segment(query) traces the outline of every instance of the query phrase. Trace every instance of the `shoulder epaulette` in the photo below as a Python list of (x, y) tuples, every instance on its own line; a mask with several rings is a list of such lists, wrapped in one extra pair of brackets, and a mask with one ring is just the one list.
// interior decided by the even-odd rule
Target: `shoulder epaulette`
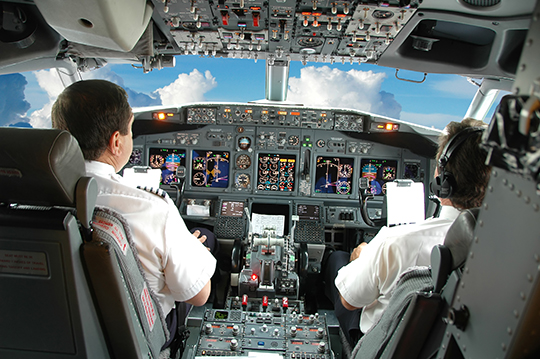
[(137, 188), (157, 195), (163, 198), (166, 198), (167, 194), (165, 191), (159, 188), (150, 187), (144, 186), (137, 186)]

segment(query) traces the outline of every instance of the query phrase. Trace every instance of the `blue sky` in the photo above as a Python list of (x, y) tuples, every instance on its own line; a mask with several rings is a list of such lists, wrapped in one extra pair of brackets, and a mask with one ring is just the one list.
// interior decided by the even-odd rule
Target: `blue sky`
[[(316, 63), (309, 63), (305, 66), (298, 62), (291, 62), (288, 101), (314, 106), (352, 108), (387, 116), (422, 125), (441, 129), (451, 120), (458, 121), (462, 119), (476, 90), (476, 86), (471, 84), (463, 77), (451, 75), (428, 74), (426, 81), (420, 85), (395, 79), (395, 69), (366, 64), (354, 65), (337, 63), (333, 65)], [(244, 102), (265, 99), (265, 62), (245, 59), (214, 59), (195, 56), (177, 56), (175, 67), (152, 71), (146, 74), (128, 64), (110, 64), (100, 69), (82, 74), (84, 78), (104, 78), (117, 83), (127, 90), (133, 107), (153, 105), (176, 105), (195, 101)], [(50, 106), (63, 87), (54, 71), (42, 71), (0, 76), (0, 112), (1, 126), (21, 122), (29, 122), (35, 127), (50, 127)], [(398, 76), (418, 80), (424, 76), (420, 73), (401, 71)]]

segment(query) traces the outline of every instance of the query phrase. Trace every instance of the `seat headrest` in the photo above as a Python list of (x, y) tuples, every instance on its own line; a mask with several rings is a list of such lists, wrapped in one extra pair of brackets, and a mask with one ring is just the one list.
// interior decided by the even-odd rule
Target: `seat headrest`
[(444, 244), (450, 251), (452, 255), (452, 269), (455, 269), (463, 265), (467, 257), (473, 240), (476, 223), (479, 211), (479, 208), (463, 210), (453, 223), (450, 228), (445, 238)]
[(75, 138), (68, 132), (55, 129), (0, 128), (0, 189), (1, 187), (0, 202), (49, 206), (71, 206), (75, 205), (76, 185), (80, 178), (86, 175), (84, 159), (82, 152)]

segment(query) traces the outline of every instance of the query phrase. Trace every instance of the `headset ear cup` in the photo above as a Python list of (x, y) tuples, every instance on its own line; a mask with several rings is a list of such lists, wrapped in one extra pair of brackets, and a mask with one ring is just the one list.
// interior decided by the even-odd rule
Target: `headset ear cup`
[(438, 175), (430, 184), (430, 189), (433, 194), (440, 198), (449, 198), (455, 190), (456, 186), (456, 182), (454, 177), (452, 173), (447, 171), (442, 172), (444, 173)]
[(456, 186), (456, 182), (454, 177), (452, 173), (447, 171), (444, 171), (444, 172), (441, 179), (440, 186), (440, 193), (439, 198), (450, 198), (455, 190)]
[(435, 196), (439, 197), (439, 194), (441, 187), (439, 184), (439, 176), (436, 176), (429, 184), (429, 189)]
[(435, 196), (440, 197), (440, 192), (441, 188), (440, 184), (441, 182), (441, 178), (440, 176), (436, 176), (430, 183), (430, 190)]

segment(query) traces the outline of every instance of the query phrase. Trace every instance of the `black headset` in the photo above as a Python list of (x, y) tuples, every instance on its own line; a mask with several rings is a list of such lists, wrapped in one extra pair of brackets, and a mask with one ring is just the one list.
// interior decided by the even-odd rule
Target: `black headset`
[(440, 198), (450, 198), (457, 188), (457, 184), (454, 176), (451, 172), (446, 170), (445, 167), (448, 163), (453, 153), (470, 137), (484, 131), (484, 127), (467, 127), (452, 137), (445, 146), (438, 161), (438, 176), (431, 181), (430, 186), (431, 192)]

